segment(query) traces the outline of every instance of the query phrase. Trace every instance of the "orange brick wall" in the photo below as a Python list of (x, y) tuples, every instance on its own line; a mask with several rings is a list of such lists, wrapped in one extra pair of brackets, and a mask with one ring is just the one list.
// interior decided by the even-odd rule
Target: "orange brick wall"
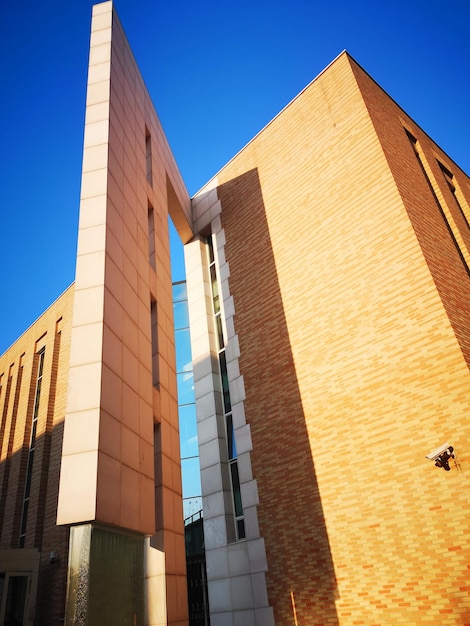
[[(45, 345), (45, 358), (42, 383), (26, 535), (25, 548), (35, 548), (41, 551), (40, 559), (36, 619), (42, 624), (57, 622), (64, 615), (68, 549), (68, 528), (56, 526), (56, 512), (68, 373), (72, 311), (74, 291), (72, 285), (0, 358), (1, 393), (0, 398), (0, 414), (2, 418), (0, 436), (1, 455), (0, 470), (0, 484), (2, 488), (2, 519), (0, 549), (13, 549), (18, 547), (25, 482), (37, 372), (34, 356), (40, 346)], [(9, 398), (6, 393), (7, 380), (11, 372), (13, 377)], [(56, 564), (49, 564), (50, 551), (57, 554)], [(4, 570), (0, 558), (0, 571)]]
[[(218, 174), (226, 257), (230, 268), (229, 283), (235, 306), (235, 327), (240, 343), (240, 367), (246, 390), (245, 411), (253, 439), (252, 465), (260, 496), (258, 515), (268, 557), (268, 593), (277, 626), (328, 624), (470, 624), (468, 573), (469, 556), (468, 449), (469, 372), (463, 354), (469, 327), (465, 312), (468, 276), (458, 267), (456, 254), (445, 239), (442, 222), (401, 125), (404, 114), (344, 53)], [(462, 472), (435, 469), (425, 454), (448, 440), (458, 451)], [(431, 261), (433, 243), (448, 260), (438, 273), (439, 260)], [(418, 231), (420, 222), (428, 234), (427, 251)], [(419, 198), (418, 217), (414, 217), (414, 197)], [(451, 281), (459, 297), (449, 295)]]

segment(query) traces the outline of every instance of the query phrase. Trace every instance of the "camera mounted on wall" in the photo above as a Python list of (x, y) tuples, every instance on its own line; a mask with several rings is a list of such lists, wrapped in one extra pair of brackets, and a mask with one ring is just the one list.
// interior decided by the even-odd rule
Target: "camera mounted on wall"
[(454, 448), (446, 442), (446, 443), (429, 453), (429, 454), (425, 457), (433, 461), (436, 467), (442, 468), (446, 471), (450, 471), (451, 468), (449, 464), (450, 459), (455, 459), (455, 455)]

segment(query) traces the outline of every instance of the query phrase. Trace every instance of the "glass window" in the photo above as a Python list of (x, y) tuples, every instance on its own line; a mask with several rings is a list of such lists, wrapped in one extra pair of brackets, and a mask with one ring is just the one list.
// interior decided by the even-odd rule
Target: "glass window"
[(226, 416), (227, 437), (227, 441), (228, 455), (229, 460), (237, 458), (237, 454), (236, 447), (233, 424), (232, 415), (231, 413)]
[(189, 328), (189, 319), (187, 305), (186, 301), (181, 302), (175, 302), (173, 306), (174, 316), (174, 321), (175, 329)]
[(192, 372), (186, 372), (182, 373), (178, 373), (177, 376), (178, 401), (178, 405), (183, 405), (190, 404), (195, 402), (194, 393), (194, 387), (193, 376)]
[(224, 412), (227, 413), (231, 411), (231, 404), (228, 378), (227, 367), (226, 362), (225, 351), (222, 351), (219, 355), (219, 360), (221, 376), (222, 386), (224, 405)]
[(202, 510), (202, 497), (195, 497), (187, 498), (183, 499), (183, 511), (184, 519), (186, 520), (192, 516), (198, 513)]
[(187, 301), (187, 291), (186, 282), (182, 281), (184, 282), (173, 283), (172, 290), (173, 298), (173, 302)]
[(179, 407), (180, 446), (181, 454), (181, 458), (197, 456), (198, 454), (198, 444), (197, 427), (196, 410), (194, 404)]
[(243, 516), (243, 511), (241, 497), (240, 485), (238, 469), (238, 464), (239, 463), (235, 462), (230, 464), (232, 479), (233, 495), (234, 499), (235, 511), (235, 516), (238, 517)]
[(182, 469), (182, 476), (183, 498), (189, 498), (197, 496), (201, 496), (202, 491), (201, 487), (199, 458), (197, 457), (186, 459), (182, 459), (181, 463)]
[(192, 362), (189, 329), (184, 329), (182, 330), (176, 330), (175, 333), (176, 359), (176, 369), (177, 373), (192, 371)]

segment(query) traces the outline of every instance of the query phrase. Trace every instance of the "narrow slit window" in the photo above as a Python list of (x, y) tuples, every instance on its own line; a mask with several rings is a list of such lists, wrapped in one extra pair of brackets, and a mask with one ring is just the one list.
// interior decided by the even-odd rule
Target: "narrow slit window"
[(147, 181), (151, 186), (153, 185), (152, 164), (152, 145), (151, 136), (147, 127), (145, 130), (145, 140), (146, 162), (146, 175)]
[(413, 149), (415, 155), (429, 189), (434, 199), (437, 208), (446, 227), (450, 237), (466, 271), (470, 276), (470, 260), (468, 252), (463, 244), (458, 228), (452, 215), (446, 206), (440, 202), (430, 176), (431, 174), (429, 167), (418, 141), (408, 130), (404, 129)]
[(152, 381), (154, 386), (159, 386), (159, 365), (158, 342), (158, 321), (157, 302), (152, 299), (150, 308), (151, 318), (151, 335), (152, 357)]
[(468, 217), (468, 208), (466, 205), (465, 199), (459, 188), (454, 176), (451, 171), (438, 160), (437, 162), (441, 170), (449, 188), (454, 198), (456, 204), (467, 226), (470, 230), (470, 225)]
[(154, 211), (153, 207), (149, 203), (148, 210), (148, 249), (149, 263), (152, 268), (156, 271), (156, 258), (155, 235), (155, 220)]
[(44, 346), (37, 354), (38, 364), (34, 405), (31, 428), (30, 440), (27, 461), (27, 465), (23, 503), (21, 516), (19, 542), (18, 547), (23, 548), (25, 544), (30, 494), (34, 462), (34, 456), (36, 444), (36, 439), (39, 411), (43, 373), (45, 350)]
[(246, 535), (238, 467), (238, 461), (232, 412), (225, 346), (222, 321), (222, 314), (219, 285), (215, 260), (215, 252), (211, 236), (207, 239), (208, 247), (209, 265), (212, 299), (212, 305), (216, 331), (219, 371), (221, 381), (225, 423), (225, 434), (227, 450), (228, 465), (230, 477), (234, 524), (236, 540), (244, 539)]

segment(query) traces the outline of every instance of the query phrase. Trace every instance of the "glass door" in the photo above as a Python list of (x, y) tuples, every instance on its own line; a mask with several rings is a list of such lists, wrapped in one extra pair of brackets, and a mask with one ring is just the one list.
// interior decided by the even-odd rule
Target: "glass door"
[(31, 574), (27, 572), (0, 573), (0, 626), (26, 626), (27, 608)]

